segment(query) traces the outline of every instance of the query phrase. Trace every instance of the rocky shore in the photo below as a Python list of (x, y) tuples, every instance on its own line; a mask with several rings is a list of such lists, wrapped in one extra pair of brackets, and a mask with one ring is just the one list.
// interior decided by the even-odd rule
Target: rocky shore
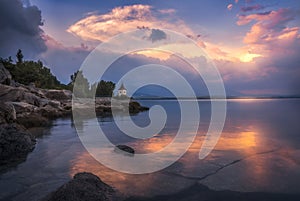
[[(68, 90), (40, 89), (34, 86), (34, 84), (29, 85), (25, 85), (15, 82), (7, 69), (0, 63), (0, 171), (7, 168), (7, 166), (13, 165), (26, 159), (27, 154), (33, 150), (35, 146), (35, 137), (27, 131), (28, 128), (37, 127), (43, 127), (51, 125), (51, 120), (61, 117), (70, 116), (72, 115), (72, 92)], [(103, 116), (111, 115), (111, 111), (110, 98), (96, 98), (95, 105), (96, 115)], [(141, 106), (138, 102), (130, 101), (129, 108), (129, 113), (136, 113), (149, 109)], [(128, 106), (121, 103), (120, 104), (117, 109), (121, 111), (126, 110)], [(84, 109), (89, 106), (82, 103), (80, 107)]]

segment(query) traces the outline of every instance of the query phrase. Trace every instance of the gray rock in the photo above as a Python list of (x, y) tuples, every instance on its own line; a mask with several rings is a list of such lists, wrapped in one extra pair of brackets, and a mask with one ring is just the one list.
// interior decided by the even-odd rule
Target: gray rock
[(136, 151), (132, 148), (126, 145), (118, 145), (115, 147), (115, 151), (119, 152), (117, 151), (121, 150), (130, 154), (134, 154), (135, 152)]
[(55, 108), (60, 108), (61, 104), (61, 102), (53, 100), (50, 100), (48, 103), (49, 105)]
[(44, 93), (42, 89), (38, 88), (36, 88), (34, 84), (32, 84), (28, 86), (24, 85), (21, 86), (25, 88), (31, 93), (41, 98), (47, 99), (45, 98), (47, 98)]
[(61, 109), (62, 108), (56, 108), (50, 105), (45, 105), (47, 106), (37, 108), (36, 113), (42, 115), (40, 116), (46, 117), (51, 119), (61, 117), (65, 114), (64, 113)]
[(37, 107), (28, 103), (22, 102), (11, 102), (11, 103), (14, 107), (17, 114), (29, 112), (34, 112), (34, 111)]
[(21, 101), (34, 105), (39, 106), (39, 101), (40, 97), (32, 93), (27, 89), (23, 87), (16, 87), (0, 84), (0, 100), (4, 101), (5, 102), (21, 102)]
[(115, 192), (113, 188), (103, 182), (96, 176), (90, 173), (83, 172), (85, 173), (79, 173), (75, 175), (73, 179), (59, 188), (54, 192), (45, 197), (42, 201), (76, 201), (110, 201), (115, 200)]
[(12, 78), (11, 74), (10, 73), (4, 66), (1, 62), (0, 65), (0, 84), (9, 85), (11, 84)]
[(50, 121), (46, 118), (37, 113), (33, 112), (34, 113), (25, 113), (17, 114), (17, 118), (16, 122), (21, 125), (27, 128), (38, 127), (42, 127), (49, 126), (51, 125), (51, 121)]
[(4, 102), (0, 101), (0, 124), (6, 123), (10, 123), (15, 122), (16, 118), (16, 111), (13, 105), (13, 104), (6, 102)]
[(39, 106), (42, 107), (47, 106), (45, 105), (49, 104), (50, 100), (46, 98), (41, 98), (39, 101)]
[(68, 90), (45, 90), (45, 96), (50, 99), (55, 100), (60, 100), (58, 101), (64, 100), (68, 100), (72, 98), (72, 92)]
[(32, 151), (35, 145), (35, 140), (33, 136), (29, 133), (22, 130), (21, 129), (21, 128), (14, 124), (3, 124), (1, 125), (0, 126), (0, 165), (2, 165), (16, 161), (24, 159), (27, 155), (28, 153)]

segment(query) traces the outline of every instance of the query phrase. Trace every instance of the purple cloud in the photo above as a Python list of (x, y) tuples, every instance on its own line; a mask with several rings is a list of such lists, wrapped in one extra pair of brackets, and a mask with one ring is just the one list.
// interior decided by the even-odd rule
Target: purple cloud
[(241, 11), (243, 12), (256, 11), (264, 9), (265, 7), (259, 4), (255, 4), (257, 5), (249, 6), (245, 6), (241, 7)]

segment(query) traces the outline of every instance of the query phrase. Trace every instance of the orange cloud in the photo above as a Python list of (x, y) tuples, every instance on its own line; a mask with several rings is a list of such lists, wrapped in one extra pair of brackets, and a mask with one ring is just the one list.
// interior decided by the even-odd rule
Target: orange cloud
[(77, 22), (69, 27), (67, 31), (83, 39), (88, 40), (93, 40), (102, 41), (106, 40), (111, 37), (120, 33), (129, 31), (134, 30), (138, 27), (151, 28), (162, 28), (180, 31), (181, 33), (188, 34), (193, 34), (193, 32), (183, 21), (179, 19), (174, 22), (174, 16), (171, 23), (170, 15), (175, 13), (175, 9), (168, 9), (156, 11), (149, 5), (129, 5), (131, 6), (117, 7), (113, 9), (108, 13), (99, 15), (93, 13)]
[(243, 40), (245, 44), (246, 44), (251, 48), (253, 53), (262, 54), (266, 56), (268, 55), (277, 49), (279, 50), (289, 46), (295, 43), (299, 43), (299, 38), (300, 36), (299, 31), (300, 27), (288, 27), (288, 22), (294, 19), (294, 14), (291, 10), (282, 8), (278, 10), (264, 13), (245, 15), (239, 16), (237, 23), (239, 25), (244, 25), (250, 23), (251, 21), (255, 21), (255, 24), (251, 26), (250, 30), (245, 36)]
[[(205, 49), (212, 58), (219, 59), (226, 59), (231, 61), (238, 60), (238, 58), (233, 58), (233, 55), (227, 54), (227, 50), (224, 50), (223, 46), (205, 42), (200, 38), (201, 34), (195, 34), (193, 30), (183, 21), (179, 19), (175, 16), (176, 10), (172, 9), (167, 9), (155, 11), (152, 6), (146, 5), (130, 5), (132, 6), (117, 7), (113, 9), (108, 13), (99, 15), (99, 14), (92, 13), (70, 26), (67, 31), (85, 40), (89, 40), (104, 41), (120, 33), (140, 28), (152, 30), (156, 27), (177, 31), (196, 41), (199, 46)], [(193, 57), (194, 53), (190, 50), (190, 46), (186, 46), (183, 44), (179, 44), (171, 48), (179, 49), (187, 53), (184, 56)], [(145, 55), (145, 56), (157, 58), (163, 60), (167, 59), (167, 56), (163, 54), (159, 54), (152, 52), (147, 51), (139, 53)], [(169, 18), (171, 14), (172, 18)]]
[(170, 59), (171, 54), (166, 52), (154, 50), (141, 50), (143, 51), (138, 51), (131, 54), (135, 55), (133, 54), (138, 54), (153, 58), (155, 58), (161, 60), (161, 61)]

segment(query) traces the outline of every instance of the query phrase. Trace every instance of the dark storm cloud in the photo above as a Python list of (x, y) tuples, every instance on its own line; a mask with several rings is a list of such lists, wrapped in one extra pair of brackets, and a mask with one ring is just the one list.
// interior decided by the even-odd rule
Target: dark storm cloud
[(41, 28), (40, 28), (43, 24), (40, 10), (35, 6), (31, 6), (28, 2), (25, 8), (20, 0), (0, 0), (0, 25), (1, 29), (0, 34), (0, 57), (15, 56), (17, 49), (22, 49), (24, 54), (26, 58), (33, 58), (40, 53), (46, 51), (47, 48), (45, 44), (45, 41), (42, 36), (43, 32)]
[(152, 29), (151, 32), (151, 36), (150, 34), (149, 39), (153, 42), (155, 42), (161, 40), (168, 38), (167, 37), (166, 33), (161, 30), (157, 29)]

